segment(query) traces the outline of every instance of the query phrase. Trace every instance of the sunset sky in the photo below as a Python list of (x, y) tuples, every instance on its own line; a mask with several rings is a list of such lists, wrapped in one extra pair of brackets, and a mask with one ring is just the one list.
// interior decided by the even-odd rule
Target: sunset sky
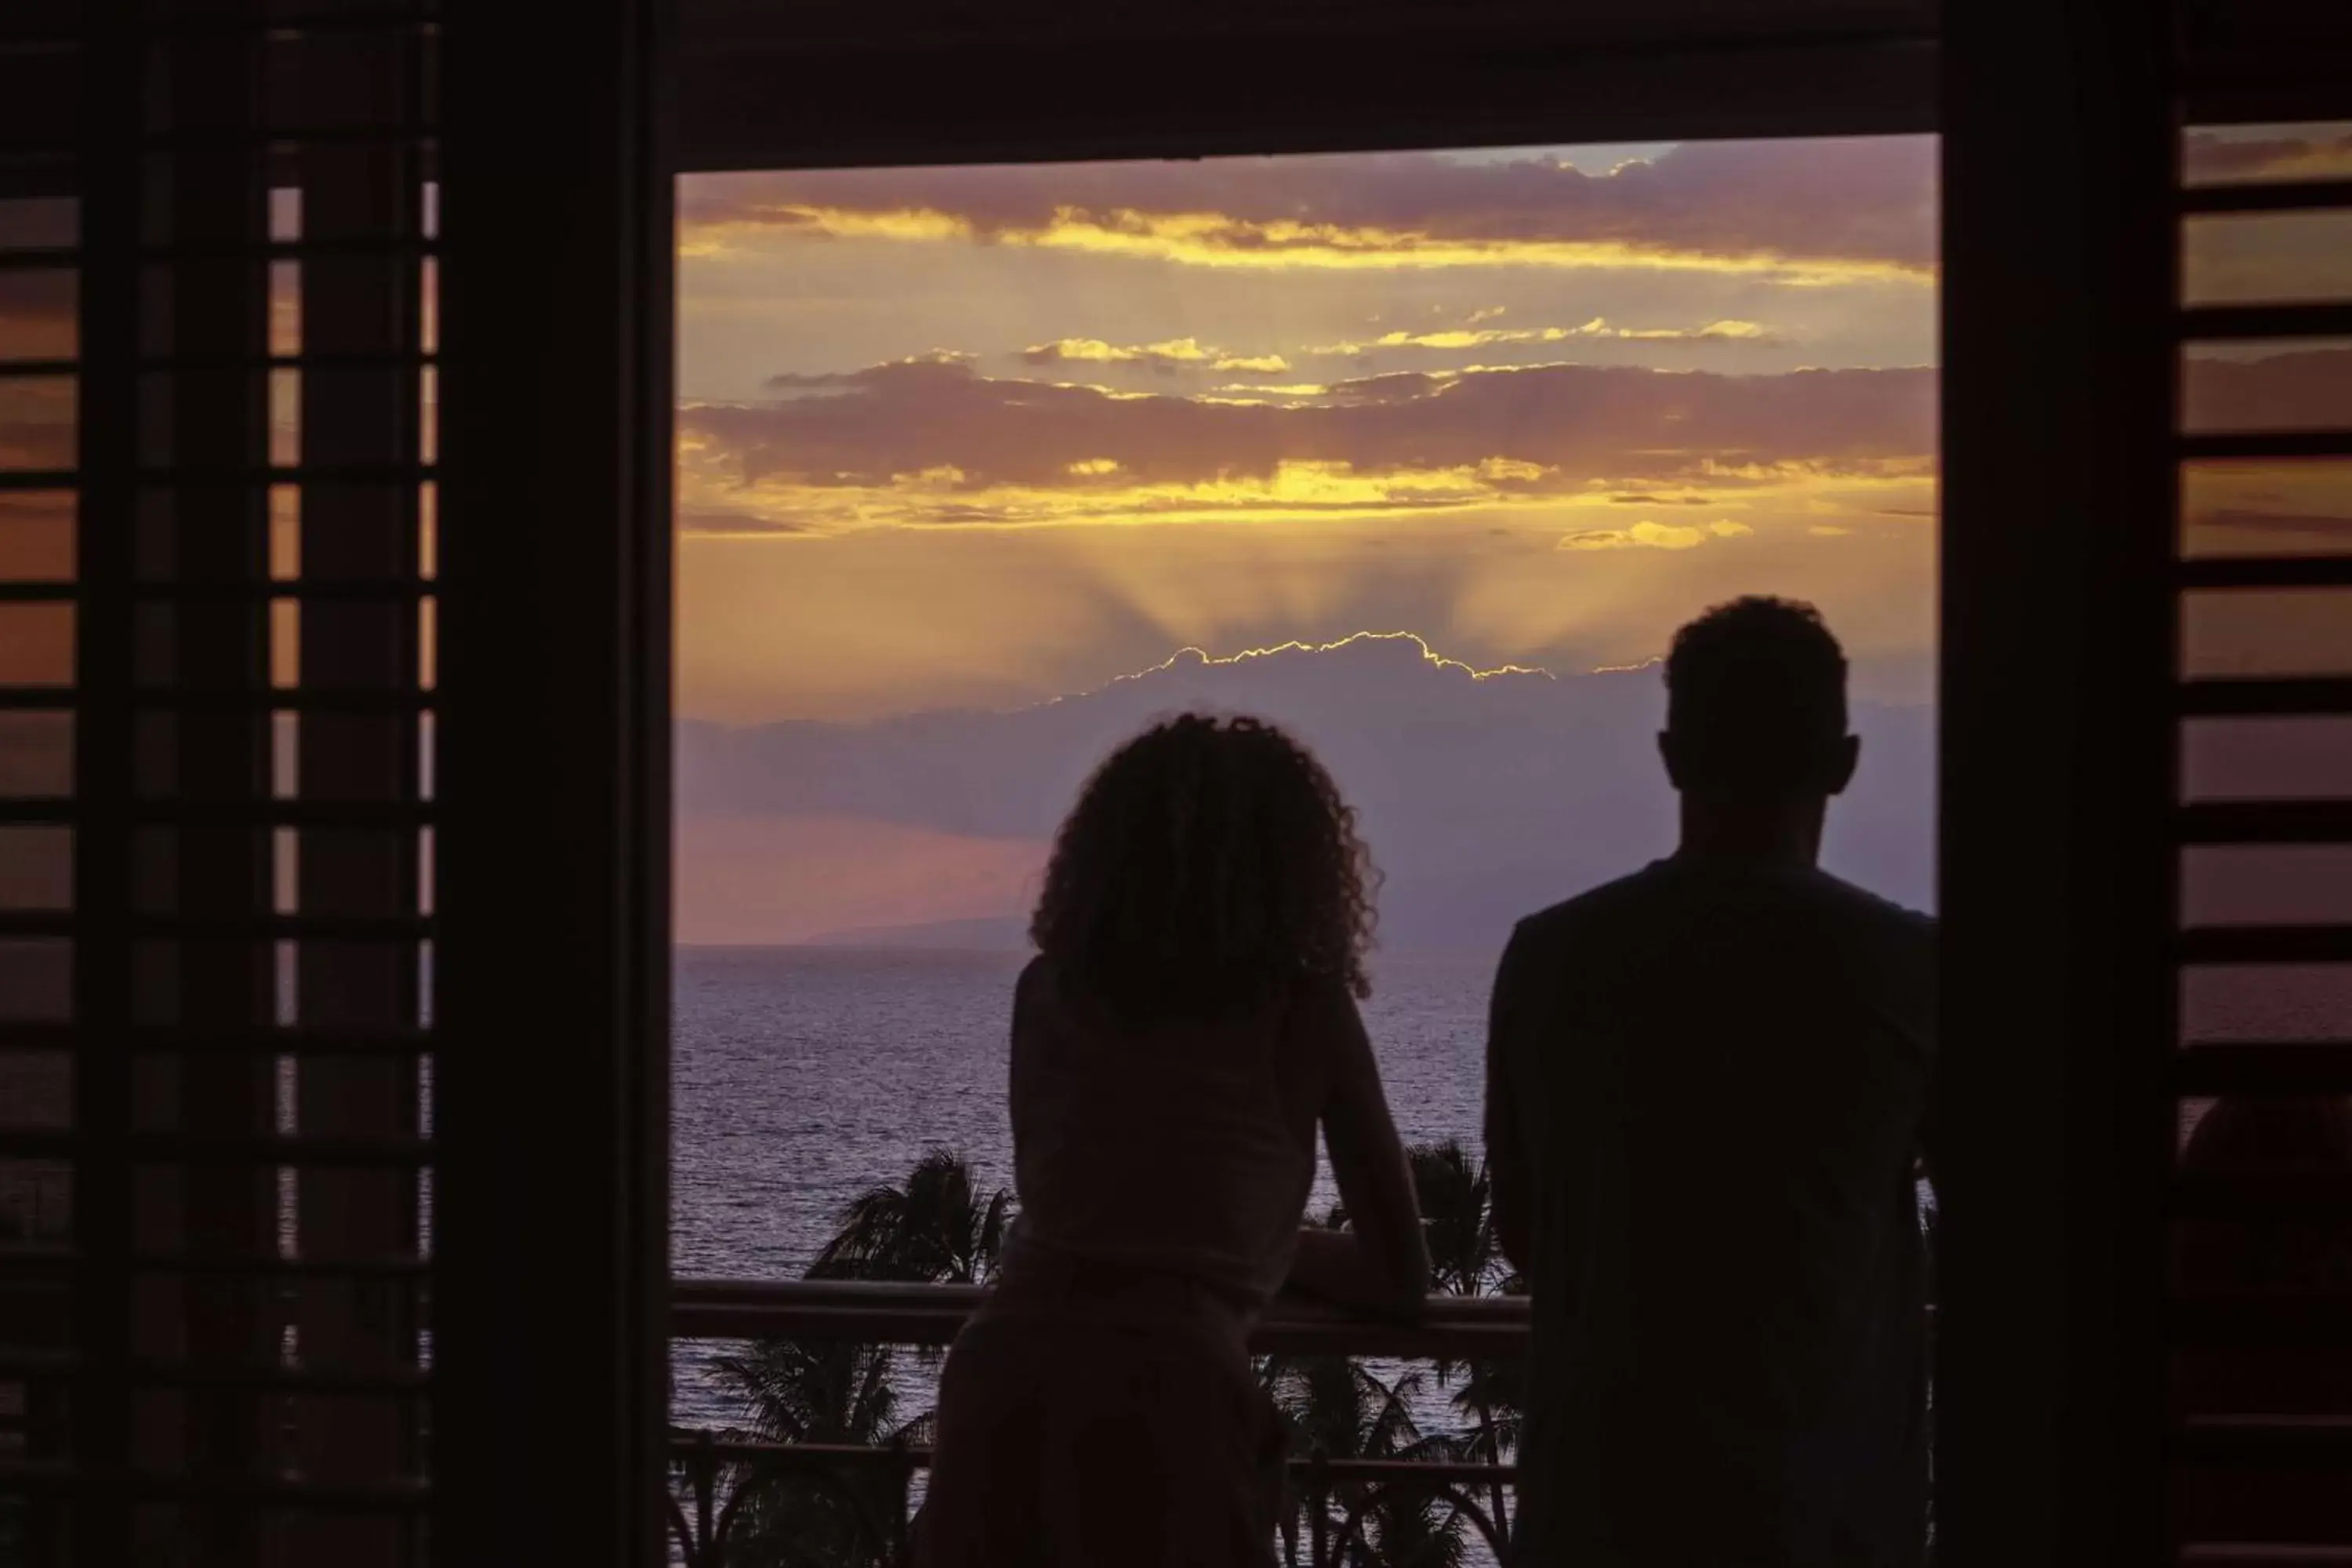
[(680, 691), (687, 714), (741, 722), (786, 717), (862, 718), (934, 706), (1011, 705), (1090, 688), (1193, 644), (1217, 654), (1365, 630), (1413, 630), (1454, 658), (1579, 670), (1652, 658), (1679, 618), (1738, 588), (1785, 588), (1822, 601), (1887, 693), (1925, 697), (1933, 626), (1934, 144), (1909, 139), (696, 176), (680, 189)]
[[(1356, 642), (1337, 654), (1180, 669), (1041, 738), (1005, 739), (1011, 721), (948, 743), (907, 716), (941, 710), (1008, 710), (1104, 688), (1192, 646), (1213, 658), (1396, 631), (1475, 671), (1518, 666), (1565, 677), (1648, 661), (1696, 608), (1742, 590), (1796, 592), (1822, 604), (1853, 649), (1864, 694), (1916, 705), (1932, 691), (1936, 265), (1934, 142), (1905, 138), (696, 176), (680, 186), (678, 662), (681, 717), (734, 726), (818, 720), (795, 743), (867, 782), (856, 798), (774, 783), (792, 750), (755, 762), (701, 730), (681, 741), (680, 933), (685, 940), (766, 940), (1017, 914), (1067, 790), (1117, 731), (1178, 700), (1268, 709), (1351, 764), (1342, 785), (1377, 800), (1405, 771), (1384, 731), (1471, 706), (1414, 645)], [(1405, 870), (1391, 899), (1409, 920), (1414, 866), (1489, 855), (1427, 829), (1465, 814), (1440, 776), (1373, 812), (1374, 852)], [(1502, 731), (1548, 722), (1540, 674), (1481, 700)], [(976, 809), (990, 773), (1029, 780), (1007, 810)], [(1601, 706), (1645, 725), (1652, 673)], [(1432, 882), (1430, 910), (1461, 903)]]
[[(686, 942), (784, 942), (907, 926), (1016, 930), (1055, 819), (1101, 749), (1171, 706), (1253, 707), (1295, 725), (1333, 762), (1391, 877), (1383, 916), (1412, 941), (1485, 942), (1517, 913), (1667, 847), (1671, 807), (1647, 747), (1660, 700), (1653, 661), (1689, 615), (1738, 592), (1791, 593), (1820, 604), (1851, 652), (1866, 742), (1864, 791), (1832, 821), (1832, 866), (1917, 903), (1932, 900), (1937, 251), (1934, 140), (1905, 138), (708, 175), (680, 184), (678, 466), (679, 933)], [(2189, 474), (2191, 552), (2352, 547), (2347, 465), (2235, 465)], [(2190, 301), (2342, 296), (2352, 234), (2329, 216), (2199, 220), (2183, 236)], [(2201, 428), (2273, 426), (2352, 410), (2352, 346), (2226, 345), (2185, 368), (2184, 419)], [(2200, 670), (2252, 669), (2239, 623), (2293, 640), (2250, 657), (2306, 661), (2337, 641), (2336, 604), (2192, 604), (2188, 657)], [(2198, 134), (2188, 146), (2192, 178), (2261, 179), (2352, 167), (2352, 127)]]

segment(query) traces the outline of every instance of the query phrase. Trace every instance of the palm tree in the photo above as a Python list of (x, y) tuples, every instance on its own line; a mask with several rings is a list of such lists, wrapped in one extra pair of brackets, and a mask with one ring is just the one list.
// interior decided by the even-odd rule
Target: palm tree
[(1507, 1269), (1494, 1229), (1491, 1207), (1491, 1177), (1482, 1158), (1475, 1163), (1457, 1139), (1414, 1145), (1406, 1150), (1431, 1259), (1433, 1289), (1449, 1294), (1472, 1296), (1486, 1294)]
[[(713, 1373), (749, 1405), (749, 1436), (767, 1442), (887, 1447), (910, 1439), (920, 1422), (898, 1423), (893, 1352), (887, 1346), (769, 1339), (714, 1361)], [(772, 1462), (745, 1464), (732, 1477), (730, 1509), (736, 1516), (726, 1534), (725, 1562), (732, 1568), (878, 1568), (888, 1561), (895, 1519), (902, 1504), (894, 1478), (876, 1468), (826, 1472)]]
[[(1493, 1219), (1491, 1175), (1482, 1157), (1475, 1162), (1457, 1140), (1413, 1146), (1407, 1151), (1432, 1262), (1433, 1288), (1444, 1293), (1466, 1296), (1518, 1292), (1519, 1285), (1502, 1253)], [(1463, 1457), (1499, 1466), (1519, 1441), (1522, 1368), (1517, 1361), (1479, 1360), (1459, 1364), (1440, 1359), (1434, 1370), (1441, 1385), (1461, 1377), (1453, 1405), (1472, 1424), (1461, 1438)], [(1499, 1478), (1489, 1483), (1487, 1504), (1496, 1529), (1508, 1530), (1507, 1500)]]
[(877, 1186), (856, 1198), (844, 1211), (840, 1226), (808, 1270), (808, 1278), (967, 1283), (982, 1282), (993, 1274), (1012, 1208), (1012, 1193), (1001, 1187), (983, 1200), (978, 1194), (971, 1164), (959, 1152), (935, 1148), (921, 1155), (902, 1184)]
[[(1260, 1374), (1290, 1434), (1292, 1452), (1318, 1452), (1329, 1458), (1424, 1458), (1454, 1457), (1458, 1446), (1451, 1435), (1423, 1435), (1413, 1419), (1411, 1406), (1423, 1390), (1422, 1373), (1409, 1371), (1390, 1383), (1347, 1356), (1270, 1358)], [(1295, 1503), (1284, 1531), (1289, 1560), (1297, 1563), (1297, 1514), (1302, 1508), (1320, 1507), (1334, 1538), (1360, 1510), (1360, 1529), (1335, 1543), (1339, 1568), (1458, 1568), (1465, 1552), (1464, 1521), (1443, 1488), (1391, 1483), (1375, 1493), (1360, 1482), (1333, 1487), (1328, 1497)]]
[[(961, 1283), (983, 1282), (994, 1273), (1013, 1200), (1003, 1188), (982, 1198), (971, 1163), (951, 1150), (933, 1149), (919, 1157), (901, 1184), (873, 1187), (845, 1206), (837, 1230), (807, 1270), (807, 1278)], [(889, 1346), (772, 1339), (713, 1361), (712, 1376), (749, 1408), (749, 1435), (768, 1442), (885, 1447), (918, 1438), (932, 1419), (929, 1410), (898, 1420), (898, 1353)], [(885, 1471), (828, 1473), (771, 1466), (748, 1468), (734, 1479), (740, 1518), (729, 1534), (730, 1568), (862, 1568), (885, 1562), (891, 1521), (903, 1503)]]
[(893, 1354), (890, 1347), (779, 1339), (757, 1342), (740, 1352), (716, 1357), (713, 1374), (731, 1385), (749, 1407), (751, 1427), (767, 1441), (872, 1445), (896, 1436), (897, 1394), (892, 1384)]

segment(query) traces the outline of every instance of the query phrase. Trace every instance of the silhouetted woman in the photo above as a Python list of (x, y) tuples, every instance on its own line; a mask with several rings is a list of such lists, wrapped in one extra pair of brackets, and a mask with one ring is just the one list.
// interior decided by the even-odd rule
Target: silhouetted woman
[[(1331, 778), (1300, 745), (1268, 723), (1183, 715), (1129, 742), (1100, 766), (1061, 829), (1031, 931), (1040, 953), (1019, 978), (1013, 1003), (1009, 1095), (1021, 1212), (1008, 1237), (996, 1290), (956, 1342), (941, 1378), (936, 1453), (916, 1555), (934, 1568), (1219, 1567), (1271, 1562), (1283, 1436), (1250, 1368), (1245, 1340), (1259, 1311), (1280, 1288), (1392, 1314), (1416, 1310), (1427, 1285), (1427, 1262), (1410, 1176), (1357, 1009), (1373, 917), (1366, 855)], [(1320, 1125), (1353, 1231), (1302, 1231)]]
[[(2286, 1210), (2184, 1222), (2178, 1251), (2180, 1286), (2186, 1292), (2214, 1297), (2338, 1299), (2352, 1289), (2352, 1227), (2338, 1214)], [(2182, 1542), (2352, 1543), (2352, 1500), (2337, 1474), (2187, 1464), (2176, 1478), (2178, 1522)], [(2352, 1414), (2352, 1355), (2337, 1343), (2284, 1343), (2185, 1350), (2177, 1359), (2176, 1387), (2180, 1414), (2190, 1418), (2341, 1416)], [(2352, 1172), (2352, 1101), (2339, 1097), (2251, 1096), (2217, 1100), (2200, 1120), (2182, 1153), (2188, 1170), (2249, 1175), (2343, 1175)]]

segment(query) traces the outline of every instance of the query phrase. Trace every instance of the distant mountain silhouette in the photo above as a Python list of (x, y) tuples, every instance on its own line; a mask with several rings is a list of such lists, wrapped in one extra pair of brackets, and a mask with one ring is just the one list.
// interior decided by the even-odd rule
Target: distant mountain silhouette
[(907, 925), (856, 928), (822, 933), (800, 945), (826, 948), (981, 952), (1022, 952), (1030, 948), (1026, 914), (987, 918), (936, 921)]
[[(737, 729), (688, 721), (677, 731), (677, 798), (682, 815), (716, 819), (803, 814), (856, 816), (992, 838), (1046, 839), (1090, 770), (1108, 750), (1158, 716), (1190, 708), (1259, 714), (1286, 725), (1318, 752), (1360, 814), (1362, 828), (1386, 879), (1381, 900), (1382, 938), (1393, 946), (1457, 949), (1497, 944), (1516, 917), (1629, 869), (1671, 848), (1675, 805), (1654, 751), (1664, 700), (1657, 668), (1558, 678), (1534, 669), (1480, 673), (1432, 654), (1419, 638), (1394, 634), (1213, 660), (1193, 649), (1093, 691), (1013, 711), (939, 710), (857, 724), (802, 721)], [(1866, 749), (1853, 792), (1833, 812), (1827, 857), (1832, 868), (1888, 896), (1923, 906), (1932, 894), (1934, 726), (1930, 709), (1860, 705), (1854, 718)]]

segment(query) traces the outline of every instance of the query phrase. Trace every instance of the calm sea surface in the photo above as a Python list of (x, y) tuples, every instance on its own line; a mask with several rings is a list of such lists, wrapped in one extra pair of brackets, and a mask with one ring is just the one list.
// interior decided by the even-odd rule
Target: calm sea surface
[[(845, 1205), (870, 1186), (901, 1177), (922, 1150), (938, 1145), (963, 1153), (991, 1185), (1012, 1183), (1005, 1089), (1011, 993), (1023, 959), (1017, 954), (790, 949), (681, 949), (675, 975), (673, 1271), (682, 1276), (798, 1277), (830, 1234)], [(1365, 1015), (1400, 1131), (1408, 1142), (1456, 1138), (1475, 1148), (1482, 1112), (1485, 1007), (1492, 960), (1393, 954), (1381, 962)], [(1331, 1196), (1325, 1170), (1318, 1206)]]
[[(845, 1204), (870, 1186), (899, 1180), (927, 1146), (945, 1146), (970, 1158), (989, 1187), (1012, 1182), (1004, 1096), (1011, 990), (1023, 960), (1018, 954), (785, 949), (681, 949), (677, 956), (673, 1081), (673, 1272), (688, 1277), (798, 1279), (832, 1231)], [(1396, 1121), (1408, 1142), (1456, 1138), (1475, 1150), (1482, 1113), (1484, 1018), (1492, 957), (1384, 954), (1376, 967), (1374, 995), (1363, 1008)], [(2352, 969), (2239, 968), (2204, 970), (2183, 985), (2182, 1025), (2187, 1038), (2329, 1038), (2352, 1027)], [(680, 1421), (728, 1420), (732, 1415), (701, 1374), (702, 1350), (679, 1347), (675, 1405)], [(1332, 1198), (1327, 1169), (1318, 1179), (1318, 1210)], [(926, 1392), (916, 1380), (904, 1392), (918, 1402)]]
[[(1015, 953), (779, 949), (680, 949), (675, 973), (672, 1270), (680, 1277), (798, 1278), (832, 1232), (845, 1204), (871, 1186), (900, 1179), (927, 1146), (944, 1146), (968, 1157), (987, 1186), (1012, 1184), (1005, 1086), (1012, 986), (1024, 959)], [(1457, 1137), (1475, 1150), (1482, 1114), (1484, 1023), (1492, 958), (1395, 954), (1382, 958), (1364, 1012), (1400, 1131), (1409, 1142)], [(699, 1357), (680, 1347), (675, 1405), (682, 1422), (727, 1415), (698, 1373)], [(1318, 1210), (1333, 1197), (1327, 1169), (1318, 1175)]]

